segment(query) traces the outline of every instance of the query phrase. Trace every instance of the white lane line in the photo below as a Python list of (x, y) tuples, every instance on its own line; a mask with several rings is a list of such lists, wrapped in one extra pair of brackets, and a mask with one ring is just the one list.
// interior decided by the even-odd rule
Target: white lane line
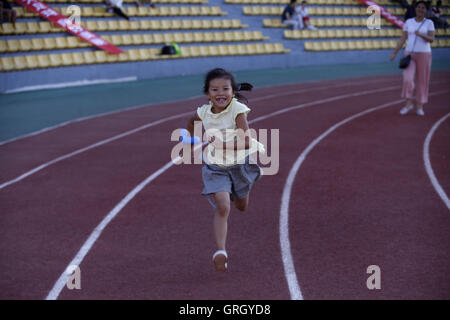
[[(174, 165), (174, 164), (171, 160), (154, 173), (147, 178), (127, 194), (127, 196), (118, 203), (106, 216), (94, 230), (78, 252), (73, 260), (69, 263), (67, 268), (72, 265), (79, 266), (89, 251), (104, 229), (134, 197), (153, 180)], [(64, 271), (60, 276), (46, 298), (46, 300), (56, 300), (63, 289), (69, 278), (69, 275)], [(323, 101), (328, 102), (330, 98), (307, 103), (297, 106), (288, 108), (290, 111), (318, 104), (319, 101)], [(269, 116), (260, 117), (248, 122), (251, 124), (269, 117)], [(353, 94), (338, 96), (342, 99), (348, 98), (359, 94)], [(380, 88), (376, 90), (368, 91), (368, 93), (375, 93), (380, 92)], [(390, 87), (383, 90), (388, 92), (389, 90), (398, 89), (398, 87), (394, 88)], [(279, 112), (275, 112), (270, 115), (275, 116), (279, 114)], [(173, 161), (177, 163), (180, 159), (179, 157)]]
[(134, 106), (123, 109), (111, 111), (106, 112), (88, 116), (78, 118), (71, 120), (52, 126), (41, 129), (40, 130), (23, 135), (0, 142), (0, 146), (13, 142), (44, 133), (50, 131), (66, 126), (70, 124), (92, 119), (98, 118), (111, 115), (118, 114), (124, 112), (131, 111), (143, 108), (149, 107), (153, 107), (161, 104), (170, 103), (183, 102), (196, 99), (203, 96), (194, 96), (194, 97), (164, 102), (156, 104), (150, 104)]
[(425, 140), (423, 148), (423, 157), (425, 169), (432, 184), (435, 190), (450, 211), (450, 201), (447, 195), (438, 181), (436, 177), (432, 168), (430, 160), (429, 149), (430, 143), (434, 133), (438, 128), (446, 119), (450, 117), (450, 112), (436, 122), (428, 133)]
[(34, 168), (15, 178), (4, 183), (0, 184), (0, 190), (1, 190), (8, 186), (18, 182), (54, 164), (62, 161), (69, 158), (87, 151), (98, 147), (113, 141), (117, 140), (159, 124), (172, 120), (184, 117), (192, 113), (192, 111), (180, 114), (149, 123), (134, 129), (98, 142), (64, 155), (40, 165), (40, 166)]
[[(291, 169), (286, 180), (281, 200), (280, 213), (280, 241), (281, 253), (285, 274), (290, 294), (292, 300), (303, 300), (303, 297), (297, 277), (291, 251), (291, 247), (289, 237), (289, 204), (291, 196), (292, 187), (296, 176), (302, 164), (312, 149), (326, 137), (341, 126), (355, 119), (375, 111), (404, 102), (404, 98), (375, 107), (366, 110), (349, 117), (337, 123), (328, 129), (310, 143), (297, 159)], [(437, 95), (450, 92), (450, 91), (446, 90), (428, 94), (431, 96)]]
[[(1, 190), (30, 176), (54, 164), (70, 158), (77, 155), (125, 137), (156, 125), (192, 114), (193, 110), (188, 112), (164, 118), (144, 125), (98, 142), (64, 155), (42, 164), (26, 172), (15, 178), (0, 184), (0, 190)], [(312, 89), (306, 89), (304, 90), (300, 90), (292, 91), (260, 97), (251, 100), (252, 102), (269, 99), (270, 98), (276, 98), (297, 93), (308, 92)], [(324, 90), (338, 87), (347, 86), (348, 84), (344, 85), (341, 84), (319, 88), (317, 89)], [(335, 97), (328, 101), (336, 101)], [(281, 111), (276, 111), (278, 115)]]
[[(13, 142), (37, 135), (60, 128), (66, 126), (70, 124), (92, 119), (130, 111), (142, 108), (151, 107), (161, 104), (169, 103), (184, 102), (196, 99), (204, 96), (193, 96), (195, 97), (185, 98), (177, 100), (162, 102), (157, 104), (143, 105), (134, 106), (123, 109), (101, 113), (89, 116), (78, 118), (71, 120), (52, 126), (48, 127), (23, 135), (0, 142), (0, 146)], [(331, 85), (327, 87), (319, 88), (304, 89), (299, 91), (307, 91), (311, 90), (324, 89), (346, 86), (354, 84), (357, 85), (362, 85), (361, 81), (357, 82), (357, 81), (352, 82), (350, 81), (343, 84)], [(365, 84), (395, 81), (390, 79), (386, 80), (378, 79), (380, 80), (373, 80), (363, 83)], [(395, 82), (399, 82), (396, 79)], [(268, 95), (267, 98), (271, 98)]]

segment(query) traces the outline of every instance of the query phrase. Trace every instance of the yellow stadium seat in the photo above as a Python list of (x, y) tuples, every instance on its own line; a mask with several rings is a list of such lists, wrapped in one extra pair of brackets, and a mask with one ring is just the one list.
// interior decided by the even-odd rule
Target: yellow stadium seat
[(349, 41), (340, 41), (338, 42), (339, 50), (347, 50), (349, 49), (348, 42)]
[(87, 45), (87, 42), (81, 41), (78, 37), (74, 36), (71, 36), (66, 38), (67, 42), (67, 48), (77, 48), (82, 46), (82, 42), (83, 44), (86, 43)]
[(185, 43), (189, 43), (194, 42), (193, 35), (192, 33), (185, 33), (181, 34), (183, 35), (183, 40), (184, 38), (183, 42)]
[[(116, 46), (119, 46), (123, 44), (122, 37), (121, 35), (114, 35), (110, 36), (110, 42)], [(103, 38), (106, 40), (108, 40), (105, 37)]]
[(27, 33), (38, 33), (39, 31), (39, 26), (37, 22), (28, 22), (26, 25), (27, 29)]
[(158, 28), (152, 28), (152, 22), (156, 22), (156, 20), (140, 20), (139, 23), (139, 29), (144, 30), (157, 30), (159, 28), (159, 24), (158, 23)]
[(336, 31), (338, 30), (334, 29), (328, 29), (327, 28), (326, 33), (327, 38), (337, 38), (337, 34)]
[[(43, 22), (39, 22), (39, 32), (42, 33), (48, 33), (52, 32), (53, 27), (51, 23), (46, 21), (41, 21)], [(61, 30), (62, 32), (62, 29)]]
[(44, 38), (43, 40), (44, 44), (44, 48), (47, 50), (52, 50), (56, 48), (57, 47), (56, 38)]
[(219, 56), (219, 51), (217, 46), (208, 46), (205, 51), (208, 57), (209, 56)]
[(124, 34), (120, 37), (122, 37), (122, 45), (129, 46), (129, 45), (133, 45), (133, 41), (132, 37), (128, 34)]
[(27, 62), (24, 56), (15, 56), (14, 58), (13, 56), (14, 68), (16, 70), (22, 70), (27, 68)]
[(164, 43), (164, 39), (162, 35), (162, 34), (155, 33), (154, 35), (153, 33), (153, 43), (157, 44)]
[(43, 50), (45, 47), (44, 40), (41, 38), (33, 38), (32, 40), (31, 38), (31, 43), (33, 51), (34, 50)]
[(71, 53), (64, 53), (60, 55), (62, 56), (61, 57), (62, 65), (67, 66), (73, 65), (73, 57)]
[(129, 56), (128, 51), (124, 51), (123, 53), (115, 54), (118, 56), (117, 61), (120, 62), (128, 62), (129, 60)]
[(126, 20), (120, 20), (118, 24), (118, 30), (123, 31), (129, 30), (129, 22)]
[(181, 9), (177, 6), (171, 6), (173, 7), (169, 7), (169, 14), (167, 15), (172, 16), (177, 16), (181, 15), (180, 10)]
[(26, 23), (16, 22), (15, 26), (14, 27), (14, 33), (17, 34), (23, 34), (28, 32), (28, 23)]
[(56, 44), (56, 48), (61, 49), (63, 49), (68, 48), (67, 39), (67, 37), (56, 37), (55, 40)]
[(91, 64), (96, 63), (96, 58), (94, 54), (94, 52), (90, 51), (86, 52), (83, 52), (84, 63), (85, 62), (87, 64)]
[(132, 43), (135, 45), (142, 45), (144, 43), (143, 36), (140, 34), (134, 34), (130, 37), (132, 37)]
[(118, 62), (118, 56), (119, 58), (118, 54), (106, 53), (105, 51), (105, 58), (106, 58), (105, 62), (112, 63)]
[(132, 21), (128, 21), (128, 30), (130, 30), (135, 31), (140, 29), (139, 21), (134, 20)]
[(191, 52), (190, 48), (192, 47), (185, 46), (187, 47), (182, 47), (181, 54), (182, 57), (187, 58), (191, 56)]
[(36, 55), (29, 55), (25, 57), (27, 62), (28, 69), (32, 69), (39, 68), (39, 63)]
[(126, 8), (126, 14), (131, 17), (132, 16), (138, 16), (138, 9), (137, 7), (129, 6), (127, 7)]
[(340, 50), (339, 46), (337, 41), (329, 41), (331, 42), (326, 42), (322, 43), (322, 50), (327, 51), (336, 51)]
[(143, 44), (152, 44), (154, 43), (153, 36), (152, 34), (143, 34), (142, 39), (143, 37)]
[[(92, 7), (81, 7), (81, 16), (84, 17), (90, 17), (94, 16), (94, 8)], [(66, 12), (62, 14), (64, 14), (68, 16), (71, 14), (67, 12)]]
[(202, 56), (202, 51), (201, 53), (200, 47), (196, 46), (191, 46), (190, 49), (190, 56), (193, 57), (198, 57)]
[(7, 52), (8, 48), (7, 49), (7, 44), (5, 40), (0, 40), (0, 53), (2, 53)]
[(345, 50), (354, 50), (358, 49), (356, 47), (356, 42), (354, 41), (348, 41), (347, 44), (347, 49)]
[(160, 20), (159, 22), (160, 26), (160, 29), (164, 30), (168, 30), (171, 29), (171, 24), (169, 20)]
[(313, 51), (313, 47), (312, 42), (304, 42), (304, 49), (307, 51)]
[(173, 34), (171, 33), (164, 33), (166, 34), (162, 34), (164, 44), (165, 43), (170, 43), (174, 41), (173, 36)]
[(73, 64), (78, 65), (80, 65), (85, 64), (84, 55), (80, 52), (71, 53), (72, 57)]
[[(103, 20), (98, 20), (93, 22), (96, 23), (96, 30), (99, 31), (109, 31), (109, 27), (107, 21)], [(89, 24), (90, 21), (86, 22)], [(117, 25), (117, 22), (116, 23)]]
[(44, 54), (45, 55), (37, 55), (36, 57), (38, 62), (38, 66), (41, 68), (46, 68), (50, 66), (51, 65), (50, 61), (49, 56)]
[(94, 53), (96, 60), (97, 63), (103, 63), (107, 62), (107, 54), (105, 51), (101, 50), (98, 50), (94, 52)]
[(274, 44), (270, 43), (266, 43), (262, 45), (264, 45), (264, 50), (266, 54), (271, 54), (276, 53), (276, 50)]
[[(107, 29), (105, 30), (112, 31), (118, 31), (120, 30), (119, 23), (119, 21), (115, 20), (111, 20), (107, 21)], [(123, 22), (122, 19), (120, 22)]]
[(345, 36), (345, 31), (342, 29), (337, 29), (336, 32), (336, 38), (344, 38)]
[(153, 56), (152, 52), (148, 49), (139, 49), (140, 60), (150, 60), (154, 57)]
[[(204, 42), (212, 42), (216, 41), (214, 34), (210, 32), (206, 32), (204, 33), (203, 34)], [(223, 41), (225, 41), (224, 39)]]
[(57, 67), (62, 66), (62, 62), (61, 55), (57, 54), (51, 54), (49, 55), (50, 65), (53, 67)]
[(14, 62), (12, 58), (10, 57), (2, 57), (4, 58), (0, 58), (1, 63), (1, 67), (2, 71), (9, 71), (14, 70)]
[(20, 45), (19, 40), (12, 39), (14, 40), (7, 40), (8, 51), (11, 52), (15, 52), (20, 50)]
[(230, 51), (228, 46), (224, 45), (219, 45), (218, 50), (219, 50), (219, 54), (222, 56), (226, 56), (231, 55)]
[(159, 7), (157, 10), (154, 10), (148, 11), (146, 7), (140, 6), (141, 7), (137, 8), (137, 16), (143, 17), (144, 16), (148, 16), (157, 15), (159, 11)]
[(20, 41), (19, 39), (20, 50), (23, 51), (30, 51), (32, 48), (32, 44), (30, 39), (21, 39)]
[(106, 12), (105, 7), (94, 7), (93, 10), (93, 12), (92, 16), (97, 17), (102, 17), (106, 16), (105, 14)]
[[(91, 31), (98, 31), (101, 29), (98, 26), (97, 21), (86, 21), (85, 24), (87, 29)], [(105, 29), (103, 30), (106, 30), (106, 25), (105, 23)]]
[[(15, 32), (15, 29), (12, 23), (2, 23), (1, 25), (0, 23), (1, 30), (1, 34), (7, 35), (16, 33)], [(17, 25), (19, 23), (16, 23), (16, 27)], [(11, 61), (12, 63), (12, 58)], [(13, 63), (12, 66), (13, 68)]]
[(135, 49), (131, 49), (133, 50), (128, 50), (128, 56), (131, 62), (132, 61), (137, 61), (141, 60), (141, 55), (139, 54), (139, 50)]

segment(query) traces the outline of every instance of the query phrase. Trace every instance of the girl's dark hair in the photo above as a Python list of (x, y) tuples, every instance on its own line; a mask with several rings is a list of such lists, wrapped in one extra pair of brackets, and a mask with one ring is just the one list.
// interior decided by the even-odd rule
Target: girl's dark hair
[(215, 79), (226, 79), (230, 80), (233, 92), (235, 93), (235, 97), (239, 100), (242, 100), (248, 103), (248, 101), (245, 96), (238, 92), (241, 91), (251, 91), (253, 87), (250, 83), (237, 83), (234, 77), (231, 73), (224, 69), (220, 68), (216, 68), (209, 71), (206, 75), (203, 89), (205, 94), (208, 93), (209, 89), (210, 82)]

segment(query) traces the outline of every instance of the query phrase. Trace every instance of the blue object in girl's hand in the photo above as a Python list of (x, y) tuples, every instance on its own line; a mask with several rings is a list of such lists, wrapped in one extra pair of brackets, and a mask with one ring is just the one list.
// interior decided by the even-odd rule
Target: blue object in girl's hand
[(192, 137), (191, 138), (189, 133), (186, 129), (182, 129), (180, 130), (180, 134), (181, 142), (184, 144), (195, 144), (200, 142), (200, 138), (196, 136)]

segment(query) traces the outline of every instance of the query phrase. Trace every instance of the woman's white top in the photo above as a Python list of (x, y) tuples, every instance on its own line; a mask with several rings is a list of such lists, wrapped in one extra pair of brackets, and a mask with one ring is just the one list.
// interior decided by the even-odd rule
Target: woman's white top
[[(430, 43), (426, 41), (422, 38), (414, 34), (417, 30), (421, 33), (426, 34), (430, 31), (435, 31), (434, 24), (431, 19), (425, 19), (425, 21), (417, 22), (415, 18), (411, 18), (406, 21), (402, 30), (408, 32), (407, 44), (405, 50), (405, 51), (410, 52), (431, 52), (431, 48)], [(422, 22), (423, 24), (420, 28), (420, 30), (418, 30)]]

